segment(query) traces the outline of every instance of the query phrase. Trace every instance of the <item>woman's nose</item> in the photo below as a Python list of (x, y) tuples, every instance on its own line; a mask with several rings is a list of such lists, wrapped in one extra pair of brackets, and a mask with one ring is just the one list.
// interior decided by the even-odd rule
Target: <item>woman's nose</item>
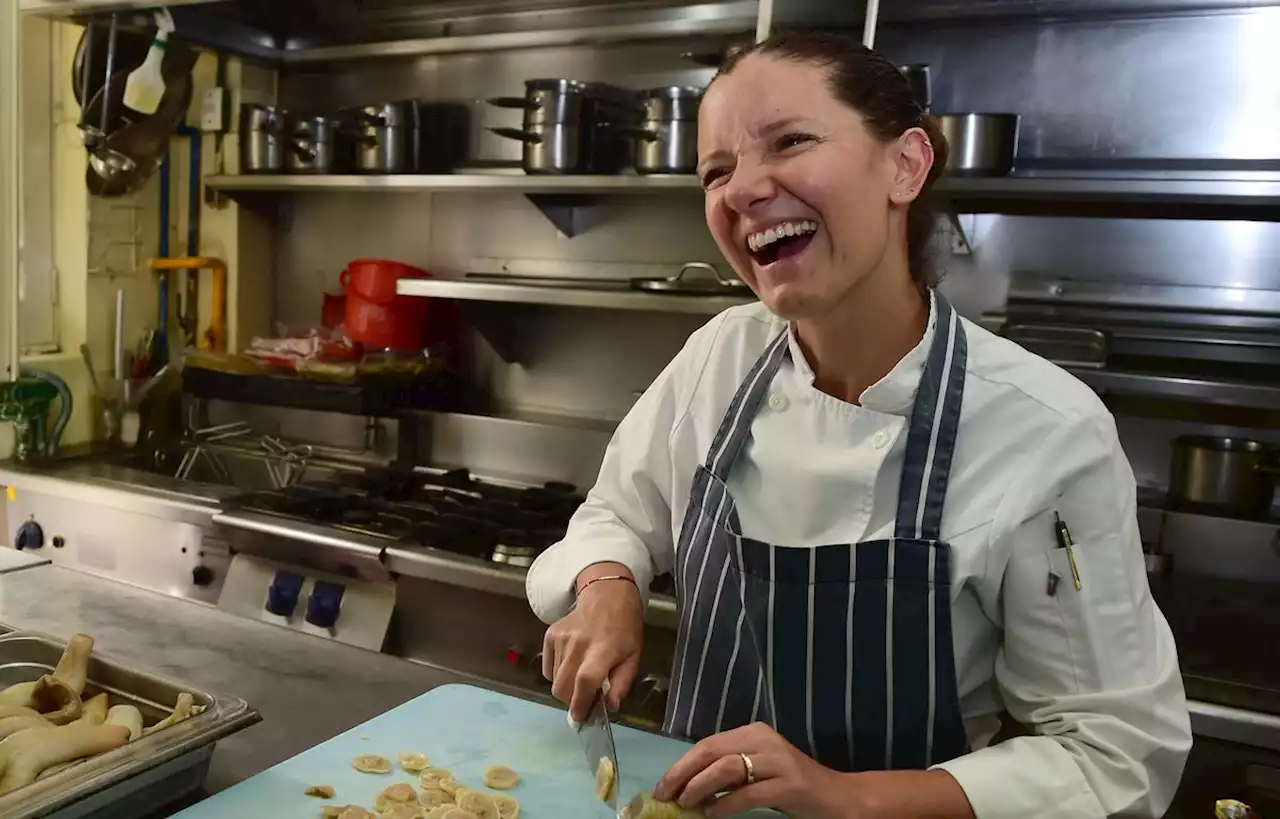
[(776, 186), (767, 169), (760, 164), (740, 162), (732, 174), (725, 188), (725, 203), (737, 213), (746, 213), (756, 206), (773, 198), (776, 194)]

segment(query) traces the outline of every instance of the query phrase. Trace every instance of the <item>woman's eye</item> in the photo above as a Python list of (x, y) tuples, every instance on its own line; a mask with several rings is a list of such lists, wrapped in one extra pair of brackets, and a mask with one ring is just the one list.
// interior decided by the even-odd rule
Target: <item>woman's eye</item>
[(783, 151), (806, 144), (814, 140), (811, 135), (800, 133), (791, 133), (781, 136), (778, 140), (775, 147), (778, 151)]
[(727, 172), (722, 169), (715, 168), (710, 169), (703, 173), (701, 180), (702, 185), (704, 189), (709, 189), (725, 177)]

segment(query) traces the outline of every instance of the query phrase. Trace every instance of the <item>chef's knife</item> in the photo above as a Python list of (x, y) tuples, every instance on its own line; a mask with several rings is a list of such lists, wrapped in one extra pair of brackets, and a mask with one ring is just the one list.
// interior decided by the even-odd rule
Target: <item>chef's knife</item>
[(616, 814), (618, 807), (618, 793), (620, 778), (616, 749), (605, 701), (610, 686), (606, 679), (602, 692), (595, 700), (586, 720), (580, 724), (571, 722), (576, 730), (598, 793)]

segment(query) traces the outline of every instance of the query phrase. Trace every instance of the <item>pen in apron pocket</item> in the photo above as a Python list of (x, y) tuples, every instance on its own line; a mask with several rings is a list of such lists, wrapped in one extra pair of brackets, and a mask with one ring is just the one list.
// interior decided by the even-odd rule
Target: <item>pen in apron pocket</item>
[(1073, 549), (1074, 543), (1068, 528), (1056, 510), (1055, 514), (1055, 534), (1061, 548), (1065, 549), (1074, 585), (1077, 591), (1082, 589), (1081, 578), (1075, 558)]

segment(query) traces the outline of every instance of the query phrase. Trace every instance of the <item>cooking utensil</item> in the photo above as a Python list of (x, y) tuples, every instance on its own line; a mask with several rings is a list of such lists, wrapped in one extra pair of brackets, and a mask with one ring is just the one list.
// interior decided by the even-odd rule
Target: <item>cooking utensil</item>
[(1016, 158), (1020, 118), (1018, 114), (984, 113), (938, 114), (937, 121), (949, 145), (947, 171), (956, 176), (1005, 176), (1013, 169)]
[(928, 64), (905, 64), (898, 66), (899, 70), (908, 81), (917, 102), (924, 111), (929, 111), (932, 103), (931, 70)]
[(240, 108), (241, 173), (279, 173), (284, 169), (286, 153), (285, 133), (287, 116), (286, 111), (280, 107), (245, 103)]
[(701, 88), (685, 86), (669, 86), (647, 90), (639, 95), (645, 118), (638, 128), (622, 128), (622, 132), (634, 138), (633, 166), (639, 174), (690, 174), (697, 169), (697, 116), (703, 92)]
[(569, 79), (532, 79), (525, 82), (525, 97), (489, 97), (488, 102), (496, 107), (522, 110), (524, 114), (523, 121), (525, 126), (564, 123), (580, 123), (583, 119), (583, 110), (590, 86), (586, 83)]
[(431, 273), (412, 266), (387, 260), (362, 259), (353, 261), (340, 275), (339, 281), (347, 296), (344, 323), (347, 334), (353, 340), (372, 348), (422, 349), (424, 331), (429, 321), (431, 300), (399, 295), (396, 291), (397, 282), (402, 278), (429, 278)]
[(603, 800), (616, 812), (618, 807), (618, 787), (621, 780), (615, 743), (604, 699), (610, 689), (609, 683), (606, 678), (601, 693), (595, 700), (585, 721), (574, 726), (594, 780), (600, 776), (601, 766), (606, 764), (611, 766), (612, 783), (607, 798)]
[(1169, 482), (1169, 500), (1174, 506), (1252, 518), (1265, 517), (1270, 509), (1280, 473), (1280, 447), (1250, 439), (1206, 436), (1180, 436), (1174, 440)]
[[(701, 262), (685, 263), (676, 275), (668, 277), (632, 279), (632, 286), (638, 289), (655, 292), (674, 294), (706, 295), (743, 294), (751, 292), (747, 284), (735, 276), (724, 275), (715, 265)], [(685, 277), (689, 271), (703, 271), (711, 273), (712, 277)]]
[(390, 174), (417, 171), (414, 147), (421, 142), (420, 109), (416, 99), (350, 109), (346, 113), (349, 120), (349, 133), (354, 149), (354, 162), (356, 170), (367, 173)]
[(301, 117), (294, 120), (290, 128), (291, 142), (288, 146), (289, 155), (288, 168), (290, 172), (308, 174), (326, 174), (333, 171), (337, 154), (336, 140), (339, 124), (335, 119), (323, 116)]
[(496, 127), (487, 129), (500, 136), (521, 141), (523, 145), (522, 156), (522, 167), (527, 174), (558, 174), (579, 172), (582, 168), (582, 139), (580, 126), (576, 124), (553, 123), (528, 125), (523, 129)]

